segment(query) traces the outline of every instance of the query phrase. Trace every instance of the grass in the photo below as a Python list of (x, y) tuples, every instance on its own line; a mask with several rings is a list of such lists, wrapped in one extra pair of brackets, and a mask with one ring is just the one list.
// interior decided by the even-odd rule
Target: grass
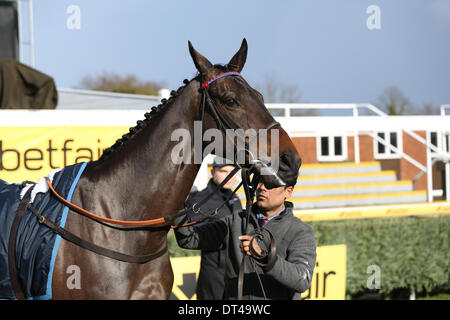
[(418, 300), (450, 300), (450, 293), (438, 293), (436, 294), (431, 296), (425, 297), (420, 297), (416, 299)]

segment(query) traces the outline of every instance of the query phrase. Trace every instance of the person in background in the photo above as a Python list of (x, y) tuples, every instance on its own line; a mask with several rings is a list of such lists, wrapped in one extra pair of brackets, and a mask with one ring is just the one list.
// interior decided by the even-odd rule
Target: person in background
[[(226, 244), (224, 243), (219, 249), (213, 250), (201, 250), (201, 264), (196, 291), (198, 300), (215, 300), (222, 299), (224, 292), (224, 283), (227, 253)], [(213, 219), (219, 219), (238, 212), (242, 211), (242, 206), (239, 198), (235, 194), (221, 207), (222, 203), (230, 197), (232, 193), (232, 189), (237, 179), (236, 173), (230, 180), (203, 205), (200, 207), (201, 213), (194, 213), (190, 215), (191, 221), (197, 221), (205, 218), (204, 214), (209, 215), (213, 214), (216, 208), (220, 207), (217, 214)], [(215, 157), (213, 163), (211, 172), (212, 176), (206, 188), (196, 193), (192, 193), (188, 198), (184, 207), (190, 207), (195, 203), (203, 199), (215, 191), (217, 186), (221, 184), (228, 175), (235, 167), (232, 162), (222, 158)], [(197, 225), (206, 224), (212, 220), (207, 220)]]

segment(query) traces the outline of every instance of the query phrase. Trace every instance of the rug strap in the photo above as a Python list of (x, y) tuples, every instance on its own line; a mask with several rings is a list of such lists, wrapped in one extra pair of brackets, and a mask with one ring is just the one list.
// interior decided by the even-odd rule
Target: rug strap
[(17, 268), (16, 261), (16, 242), (17, 234), (19, 226), (28, 204), (30, 200), (31, 191), (33, 190), (34, 186), (28, 189), (28, 190), (19, 204), (14, 220), (11, 227), (9, 239), (8, 244), (8, 264), (10, 279), (15, 295), (18, 300), (26, 300), (26, 295), (21, 284)]
[(67, 230), (57, 225), (52, 221), (43, 216), (29, 203), (28, 207), (31, 211), (38, 219), (39, 223), (47, 227), (60, 236), (64, 239), (80, 247), (109, 258), (125, 262), (132, 263), (143, 264), (160, 257), (165, 254), (168, 250), (167, 243), (163, 248), (156, 252), (146, 255), (140, 255), (138, 256), (125, 254), (109, 249), (96, 245), (77, 236), (73, 234)]

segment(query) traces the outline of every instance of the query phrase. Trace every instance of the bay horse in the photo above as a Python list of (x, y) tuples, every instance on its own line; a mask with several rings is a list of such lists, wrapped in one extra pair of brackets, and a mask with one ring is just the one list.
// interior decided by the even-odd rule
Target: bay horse
[[(240, 76), (222, 76), (226, 73), (237, 74), (243, 69), (247, 55), (247, 43), (244, 38), (240, 48), (227, 65), (214, 65), (189, 43), (189, 51), (198, 73), (193, 79), (184, 81), (184, 85), (172, 93), (169, 99), (145, 114), (145, 119), (138, 121), (136, 126), (103, 153), (99, 160), (88, 163), (73, 194), (72, 202), (78, 206), (105, 218), (139, 221), (171, 216), (182, 208), (200, 167), (194, 160), (194, 148), (189, 156), (192, 161), (188, 163), (174, 163), (171, 159), (171, 152), (177, 142), (170, 139), (172, 131), (181, 128), (193, 133), (194, 121), (202, 120), (204, 130), (219, 127), (214, 111), (204, 107), (202, 89), (207, 90), (209, 97), (223, 121), (243, 129), (266, 129), (275, 121), (264, 105), (263, 96), (254, 89)], [(153, 260), (142, 264), (117, 261), (94, 253), (61, 239), (53, 272), (52, 299), (169, 299), (173, 283), (173, 275), (168, 252)], [(70, 210), (64, 228), (81, 238), (98, 245), (132, 255), (144, 255), (157, 252), (167, 246), (167, 234), (170, 229), (170, 223), (154, 228), (133, 228), (126, 230), (109, 226)], [(290, 173), (298, 174), (301, 160), (294, 145), (287, 134), (278, 124), (280, 164), (279, 169), (280, 175)], [(67, 270), (71, 266), (78, 266), (80, 271), (80, 289), (69, 289), (67, 284), (68, 276)], [(274, 184), (270, 177), (266, 177), (266, 185)], [(208, 87), (203, 80), (213, 79)]]

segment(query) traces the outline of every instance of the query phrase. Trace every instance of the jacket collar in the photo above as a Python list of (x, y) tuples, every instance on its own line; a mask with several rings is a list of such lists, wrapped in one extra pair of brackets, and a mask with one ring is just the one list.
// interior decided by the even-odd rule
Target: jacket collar
[[(275, 217), (274, 216), (273, 220), (279, 220), (289, 216), (293, 215), (293, 203), (289, 201), (285, 201), (284, 203), (285, 209), (279, 214)], [(252, 212), (255, 217), (256, 217), (256, 213), (259, 212), (259, 209), (255, 202), (252, 206)]]

